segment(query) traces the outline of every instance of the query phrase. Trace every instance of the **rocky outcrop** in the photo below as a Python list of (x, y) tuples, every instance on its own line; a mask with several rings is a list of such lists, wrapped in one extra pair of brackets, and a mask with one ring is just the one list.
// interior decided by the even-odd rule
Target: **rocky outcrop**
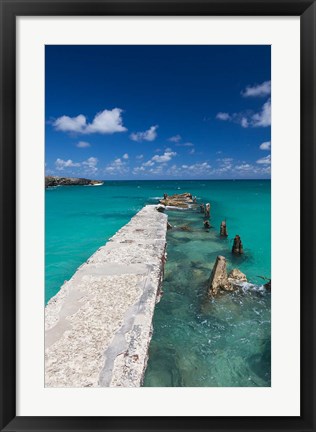
[(213, 297), (217, 295), (222, 291), (232, 291), (236, 290), (240, 286), (242, 282), (247, 282), (247, 278), (245, 274), (240, 271), (241, 270), (235, 269), (231, 270), (229, 274), (227, 274), (226, 259), (224, 256), (218, 256), (214, 265), (209, 282), (208, 290), (208, 294)]
[(169, 196), (166, 194), (164, 194), (164, 198), (160, 200), (160, 204), (167, 206), (177, 207), (182, 208), (189, 208), (190, 205), (194, 203), (194, 201), (192, 197), (192, 194), (188, 193), (185, 193), (181, 194), (176, 194)]
[(247, 282), (247, 278), (245, 274), (243, 273), (238, 269), (232, 269), (228, 275), (228, 280), (233, 283), (240, 282)]
[(222, 237), (226, 237), (228, 236), (227, 229), (226, 221), (222, 221), (220, 227), (220, 236)]
[(268, 280), (270, 281), (265, 284), (264, 285), (265, 289), (267, 289), (267, 291), (271, 291), (271, 280)]
[(210, 203), (207, 203), (205, 206), (205, 218), (210, 218)]
[(103, 182), (101, 182), (96, 180), (92, 180), (84, 178), (72, 178), (53, 176), (45, 176), (45, 187), (59, 186), (61, 185), (65, 186), (86, 185), (93, 185), (98, 184)]
[(227, 291), (231, 291), (234, 289), (232, 284), (228, 280), (226, 265), (226, 258), (223, 256), (218, 256), (214, 265), (210, 278), (208, 292), (210, 296), (215, 296), (222, 290)]
[(236, 235), (234, 239), (234, 241), (232, 249), (232, 253), (237, 255), (239, 254), (243, 254), (243, 247), (240, 236), (238, 235)]

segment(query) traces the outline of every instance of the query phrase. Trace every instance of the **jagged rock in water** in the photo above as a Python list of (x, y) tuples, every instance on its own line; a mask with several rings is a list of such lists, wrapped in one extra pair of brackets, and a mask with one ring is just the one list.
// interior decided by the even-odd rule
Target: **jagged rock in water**
[(85, 185), (89, 185), (102, 184), (102, 182), (100, 181), (87, 179), (85, 178), (72, 178), (53, 176), (45, 176), (45, 187), (60, 186), (58, 185), (68, 186)]
[(227, 229), (226, 221), (222, 221), (220, 227), (220, 236), (225, 237), (227, 237), (228, 236)]
[(220, 290), (228, 291), (232, 291), (234, 288), (232, 284), (228, 280), (226, 265), (226, 258), (223, 256), (217, 256), (217, 258), (212, 271), (209, 282), (208, 293), (211, 296), (216, 296)]
[(205, 206), (205, 217), (208, 218), (210, 217), (210, 203), (207, 203)]
[(205, 208), (204, 204), (201, 204), (200, 207), (200, 211), (201, 213), (205, 213)]
[(170, 206), (182, 208), (189, 208), (190, 205), (193, 204), (192, 194), (188, 193), (184, 193), (182, 194), (176, 194), (169, 196), (166, 194), (164, 194), (164, 198), (160, 200), (160, 204), (162, 204), (166, 206)]
[(169, 230), (173, 228), (173, 227), (168, 221), (167, 223), (167, 230)]
[(238, 235), (236, 235), (234, 239), (234, 241), (232, 249), (232, 253), (237, 254), (243, 254), (243, 247), (240, 236)]
[(203, 222), (204, 226), (205, 229), (209, 229), (210, 228), (210, 224), (208, 220), (206, 220)]
[(265, 288), (269, 291), (271, 291), (271, 280), (268, 280), (270, 281), (265, 284), (264, 285)]
[(228, 279), (233, 283), (237, 281), (238, 282), (247, 282), (247, 278), (245, 274), (243, 273), (238, 269), (232, 269), (228, 275)]

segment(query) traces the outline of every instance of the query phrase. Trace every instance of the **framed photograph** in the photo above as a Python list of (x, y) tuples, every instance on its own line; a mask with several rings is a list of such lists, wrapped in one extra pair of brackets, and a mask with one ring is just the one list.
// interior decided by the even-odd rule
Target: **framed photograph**
[(1, 431), (118, 430), (280, 430), (315, 431), (315, 300), (314, 289), (315, 99), (316, 7), (314, 1), (202, 1), (94, 2), (22, 1), (1, 0), (1, 384)]

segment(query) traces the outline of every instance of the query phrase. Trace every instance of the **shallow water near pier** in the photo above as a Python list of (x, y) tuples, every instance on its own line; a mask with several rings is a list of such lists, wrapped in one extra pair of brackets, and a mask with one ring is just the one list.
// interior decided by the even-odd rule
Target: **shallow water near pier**
[[(270, 364), (270, 295), (261, 284), (245, 283), (241, 289), (233, 293), (225, 293), (212, 300), (206, 295), (209, 277), (217, 255), (223, 255), (227, 258), (228, 270), (237, 267), (246, 272), (254, 262), (253, 258), (247, 260), (247, 255), (240, 258), (233, 257), (231, 253), (231, 240), (219, 238), (218, 229), (212, 228), (207, 232), (203, 227), (203, 216), (198, 211), (188, 210), (187, 212), (179, 211), (168, 211), (169, 222), (175, 227), (168, 232), (168, 259), (165, 269), (163, 288), (164, 294), (160, 302), (156, 307), (153, 325), (154, 331), (149, 353), (149, 360), (144, 382), (144, 386), (269, 386), (271, 381)], [(192, 231), (182, 231), (179, 227), (188, 225)], [(254, 276), (250, 282), (254, 282), (259, 278)]]
[[(198, 210), (168, 211), (169, 222), (176, 227), (167, 233), (167, 249), (168, 255), (163, 286), (164, 295), (156, 307), (153, 324), (154, 332), (150, 346), (148, 366), (143, 386), (271, 386), (270, 359), (270, 322), (271, 296), (262, 287), (263, 280), (260, 276), (269, 278), (271, 274), (270, 250), (271, 246), (271, 200), (270, 181), (202, 181), (144, 181), (106, 182), (102, 187), (59, 187), (46, 190), (45, 273), (45, 303), (57, 293), (64, 281), (69, 279), (80, 265), (124, 225), (146, 204), (155, 204), (163, 194), (190, 192), (197, 197), (199, 202), (211, 202), (211, 228), (207, 233), (203, 227), (203, 216)], [(222, 295), (212, 301), (206, 297), (207, 282), (216, 258), (220, 254), (226, 256), (229, 270), (237, 267), (246, 274), (251, 284), (245, 286), (243, 290)], [(241, 257), (233, 257), (231, 253), (232, 242), (236, 233), (241, 236), (245, 254)], [(219, 235), (220, 221), (227, 219), (228, 239), (222, 239)], [(189, 225), (192, 231), (183, 231), (178, 228), (183, 225)]]

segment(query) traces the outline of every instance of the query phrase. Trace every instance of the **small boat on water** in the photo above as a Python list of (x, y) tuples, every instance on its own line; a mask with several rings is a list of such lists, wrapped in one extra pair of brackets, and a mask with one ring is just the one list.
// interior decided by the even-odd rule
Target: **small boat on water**
[(104, 183), (105, 182), (97, 181), (91, 181), (91, 183), (84, 186), (102, 186)]

